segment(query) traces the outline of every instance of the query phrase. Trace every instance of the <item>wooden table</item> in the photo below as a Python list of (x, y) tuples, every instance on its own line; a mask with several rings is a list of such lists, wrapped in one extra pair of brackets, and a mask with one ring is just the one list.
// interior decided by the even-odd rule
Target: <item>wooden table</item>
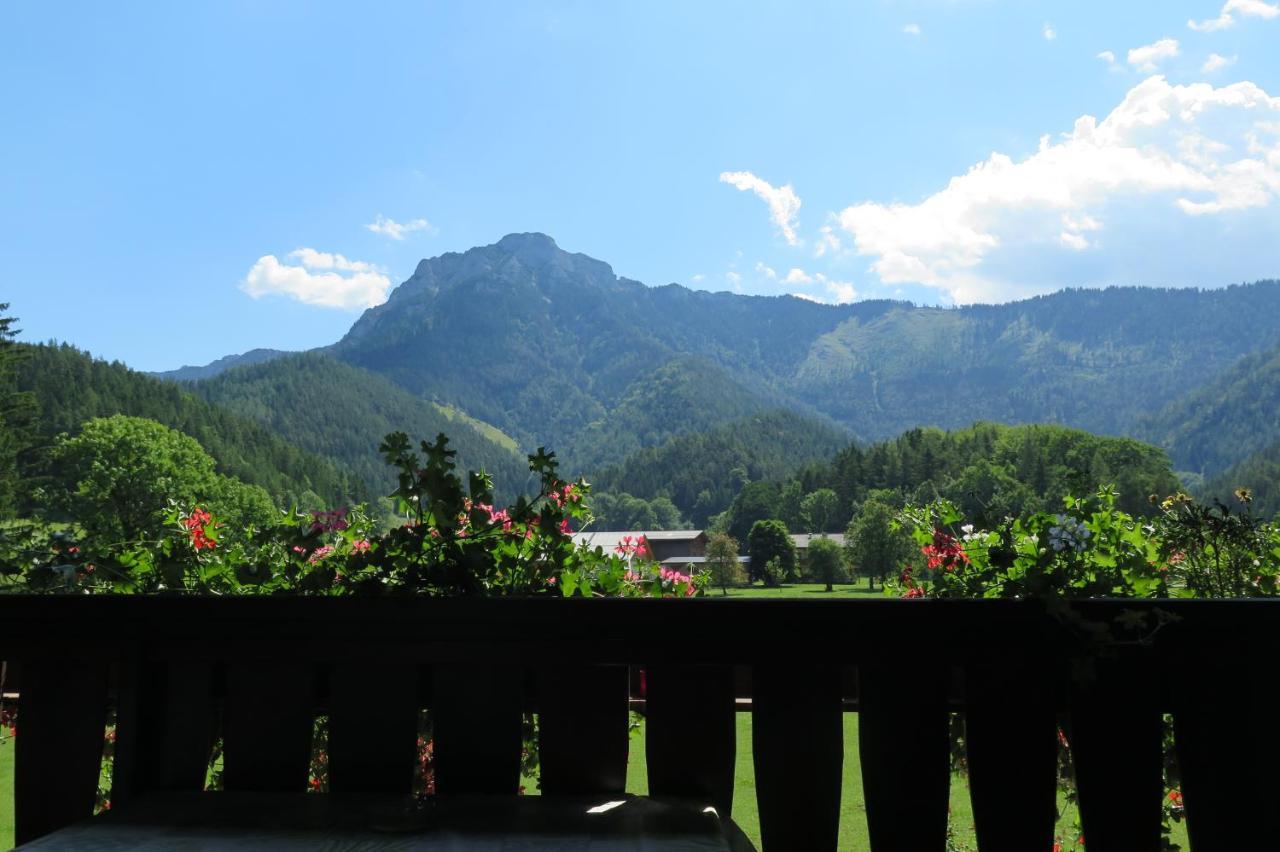
[(713, 809), (686, 802), (635, 797), (459, 797), (412, 808), (404, 800), (381, 796), (325, 794), (177, 793), (146, 795), (124, 811), (104, 814), (45, 836), (24, 846), (22, 850), (181, 850), (187, 852), (222, 850), (331, 850), (335, 852), (408, 852), (412, 850), (471, 852), (495, 850), (594, 852), (754, 852), (754, 848), (733, 822), (721, 819)]

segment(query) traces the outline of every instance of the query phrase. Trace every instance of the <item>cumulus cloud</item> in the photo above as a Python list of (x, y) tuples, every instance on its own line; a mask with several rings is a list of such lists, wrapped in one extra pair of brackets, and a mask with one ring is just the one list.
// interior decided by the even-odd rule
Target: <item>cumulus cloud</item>
[(371, 264), (347, 259), (343, 255), (317, 251), (310, 248), (299, 248), (288, 255), (296, 264), (280, 261), (275, 255), (267, 255), (258, 259), (241, 283), (240, 288), (254, 299), (273, 294), (285, 296), (307, 304), (336, 309), (352, 310), (373, 307), (385, 301), (391, 285), (390, 279)]
[(421, 218), (414, 219), (404, 223), (400, 223), (379, 214), (375, 217), (375, 221), (364, 226), (369, 231), (387, 236), (396, 240), (403, 240), (408, 233), (419, 231), (432, 231), (433, 227), (428, 220)]
[(1150, 44), (1128, 50), (1127, 61), (1139, 71), (1145, 73), (1155, 72), (1159, 63), (1167, 59), (1179, 56), (1179, 43), (1176, 39), (1164, 38)]
[(732, 185), (742, 191), (750, 191), (766, 202), (769, 209), (771, 218), (789, 244), (797, 245), (799, 241), (795, 231), (796, 218), (802, 203), (790, 184), (779, 187), (775, 187), (752, 173), (745, 171), (720, 173), (719, 181)]
[(918, 24), (914, 23), (908, 23), (902, 27), (902, 32), (909, 35), (916, 36), (921, 35), (922, 30)]
[(1052, 41), (1056, 39), (1057, 35), (1056, 30), (1052, 24), (1046, 22), (1043, 26), (1042, 33), (1045, 40)]
[(1280, 4), (1274, 4), (1257, 0), (1227, 0), (1220, 12), (1218, 17), (1202, 21), (1188, 20), (1188, 28), (1200, 32), (1214, 32), (1232, 27), (1237, 22), (1233, 14), (1238, 14), (1244, 17), (1257, 17), (1265, 19), (1273, 19), (1280, 16)]
[(1201, 69), (1203, 73), (1212, 73), (1235, 63), (1238, 59), (1235, 56), (1228, 58), (1212, 52), (1202, 65)]
[[(997, 152), (918, 204), (861, 202), (838, 213), (857, 253), (872, 258), (872, 270), (886, 283), (917, 283), (936, 288), (958, 303), (1009, 299), (1115, 273), (1102, 259), (1130, 252), (1151, 276), (1164, 267), (1179, 273), (1205, 259), (1214, 259), (1213, 274), (1229, 279), (1242, 253), (1217, 245), (1209, 258), (1201, 241), (1225, 237), (1273, 247), (1264, 251), (1280, 260), (1274, 241), (1274, 216), (1267, 209), (1280, 194), (1280, 101), (1253, 83), (1173, 85), (1158, 75), (1137, 84), (1102, 122), (1087, 114), (1056, 141), (1045, 135), (1036, 152), (1019, 161)], [(1116, 230), (1124, 237), (1103, 251), (1104, 235)], [(1213, 217), (1228, 213), (1233, 217), (1214, 232)], [(1077, 270), (1075, 281), (1061, 281), (1062, 268)]]

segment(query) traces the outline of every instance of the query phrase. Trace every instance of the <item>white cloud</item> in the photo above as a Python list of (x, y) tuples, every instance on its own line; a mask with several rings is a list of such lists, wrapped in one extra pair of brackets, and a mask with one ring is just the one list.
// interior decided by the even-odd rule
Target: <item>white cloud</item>
[(702, 273), (698, 273), (691, 276), (690, 281), (695, 284), (701, 283), (705, 280), (706, 276)]
[(1233, 64), (1238, 60), (1235, 56), (1228, 58), (1216, 53), (1211, 53), (1202, 65), (1201, 69), (1203, 73), (1212, 73)]
[(820, 229), (820, 235), (815, 250), (815, 257), (822, 257), (829, 252), (839, 252), (842, 248), (842, 243), (836, 234), (832, 225), (823, 225)]
[(921, 29), (919, 25), (915, 23), (908, 23), (902, 27), (902, 32), (909, 35), (916, 36), (921, 35)]
[(740, 274), (734, 271), (729, 271), (725, 273), (726, 279), (734, 286), (740, 285), (742, 278)]
[(1114, 52), (1110, 50), (1105, 50), (1096, 54), (1096, 58), (1106, 63), (1110, 71), (1115, 72), (1123, 72), (1125, 67), (1118, 62)]
[(816, 303), (823, 304), (822, 300), (812, 295), (801, 292), (795, 292), (788, 294), (793, 297), (799, 299)]
[(1280, 16), (1280, 4), (1274, 4), (1257, 0), (1228, 0), (1222, 8), (1218, 17), (1198, 22), (1194, 20), (1188, 20), (1188, 28), (1200, 32), (1213, 32), (1233, 27), (1236, 21), (1232, 13), (1237, 13), (1245, 17), (1257, 17), (1265, 19), (1273, 19)]
[(1052, 41), (1057, 38), (1057, 33), (1052, 24), (1046, 22), (1043, 26), (1042, 33), (1045, 40)]
[(1179, 56), (1179, 43), (1176, 39), (1168, 38), (1163, 38), (1151, 44), (1129, 50), (1127, 56), (1128, 63), (1144, 73), (1150, 73), (1155, 71), (1159, 63), (1167, 59)]
[(378, 214), (374, 222), (363, 226), (368, 230), (375, 233), (382, 234), (396, 240), (403, 240), (407, 233), (418, 231), (431, 231), (435, 229), (426, 219), (420, 218), (411, 220), (403, 224)]
[(720, 181), (731, 185), (742, 191), (751, 191), (767, 203), (771, 218), (790, 245), (797, 245), (799, 241), (795, 232), (796, 218), (802, 202), (789, 184), (779, 187), (775, 187), (750, 172), (722, 172), (719, 177)]
[[(809, 288), (810, 292), (802, 290), (789, 292), (791, 296), (817, 302), (832, 303), (853, 302), (857, 296), (856, 288), (849, 282), (832, 279), (820, 272), (811, 274), (800, 268), (792, 268), (782, 280), (785, 285)], [(816, 288), (827, 297), (811, 292)]]
[(755, 266), (755, 271), (759, 274), (771, 280), (777, 280), (777, 272), (772, 268), (763, 263), (758, 261)]
[(829, 279), (824, 276), (820, 275), (818, 277), (832, 296), (835, 303), (847, 303), (855, 301), (857, 297), (857, 292), (852, 283)]
[(257, 260), (239, 287), (254, 299), (273, 294), (283, 295), (301, 302), (322, 307), (350, 310), (373, 307), (385, 301), (391, 285), (390, 279), (371, 264), (349, 260), (342, 255), (321, 252), (308, 248), (299, 248), (287, 256), (298, 261), (297, 266), (281, 262), (275, 255), (266, 255)]
[[(1252, 83), (1173, 85), (1158, 75), (1137, 84), (1102, 122), (1086, 115), (1056, 141), (1044, 136), (1037, 152), (1020, 161), (996, 152), (918, 204), (864, 202), (844, 209), (838, 219), (858, 254), (873, 258), (872, 269), (886, 283), (920, 283), (946, 293), (955, 302), (995, 301), (1046, 291), (1091, 275), (1105, 281), (1117, 264), (1142, 255), (1134, 273), (1152, 277), (1164, 268), (1181, 277), (1198, 268), (1227, 281), (1247, 251), (1234, 253), (1224, 245), (1208, 253), (1205, 242), (1222, 234), (1251, 247), (1252, 257), (1280, 258), (1274, 239), (1274, 214), (1269, 208), (1280, 195), (1280, 101)], [(1104, 248), (1089, 236), (1117, 232)], [(1078, 275), (1073, 281), (1060, 279), (1064, 263)], [(1213, 225), (1214, 214), (1234, 213), (1222, 226)]]

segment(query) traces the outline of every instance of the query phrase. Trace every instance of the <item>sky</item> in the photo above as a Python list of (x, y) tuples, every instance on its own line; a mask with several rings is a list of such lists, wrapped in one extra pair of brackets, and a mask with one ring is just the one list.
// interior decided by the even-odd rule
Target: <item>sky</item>
[(863, 2), (382, 2), (371, 4), (242, 0), (116, 4), (13, 0), (0, 5), (0, 290), (28, 341), (58, 339), (147, 371), (201, 363), (253, 348), (304, 349), (333, 342), (427, 257), (495, 242), (508, 232), (539, 231), (644, 283), (841, 302), (887, 297), (940, 305), (1009, 301), (1076, 285), (1216, 286), (1280, 276), (1280, 1), (1039, 2), (1010, 0), (867, 0)]

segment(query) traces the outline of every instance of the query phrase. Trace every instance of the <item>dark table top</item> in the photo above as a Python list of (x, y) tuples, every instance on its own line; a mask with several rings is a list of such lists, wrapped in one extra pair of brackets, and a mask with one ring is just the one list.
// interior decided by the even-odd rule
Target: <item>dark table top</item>
[(674, 852), (753, 852), (753, 847), (732, 822), (720, 818), (713, 809), (683, 801), (656, 800), (643, 797), (461, 797), (413, 807), (405, 800), (382, 796), (315, 794), (176, 793), (147, 795), (123, 809), (71, 826), (21, 847), (25, 850), (172, 850), (210, 852), (214, 850), (331, 850), (335, 852), (376, 852), (420, 850), (470, 852), (485, 850), (596, 852), (646, 852), (653, 849)]

